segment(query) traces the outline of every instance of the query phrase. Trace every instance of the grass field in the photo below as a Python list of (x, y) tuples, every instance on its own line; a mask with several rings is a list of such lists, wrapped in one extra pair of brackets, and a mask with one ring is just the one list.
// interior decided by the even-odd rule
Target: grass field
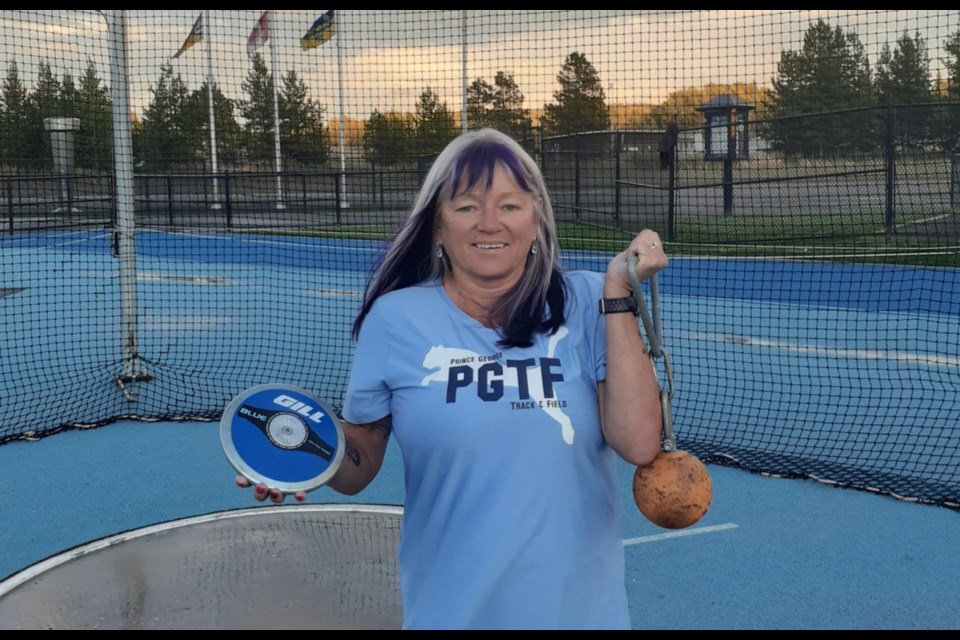
[[(913, 214), (900, 216), (895, 233), (887, 235), (881, 212), (872, 215), (860, 214), (780, 217), (752, 216), (681, 218), (676, 222), (672, 251), (678, 254), (723, 257), (777, 257), (810, 260), (920, 265), (960, 268), (960, 236), (946, 237), (916, 232), (931, 219), (945, 220), (944, 215)], [(613, 253), (621, 251), (635, 233), (612, 225), (569, 222), (558, 222), (558, 233), (562, 248), (568, 250)], [(285, 231), (283, 235), (296, 235), (337, 239), (389, 240), (397, 229), (389, 225), (338, 225), (307, 230)], [(955, 227), (957, 223), (957, 214), (946, 214)], [(666, 229), (656, 229), (665, 237)]]

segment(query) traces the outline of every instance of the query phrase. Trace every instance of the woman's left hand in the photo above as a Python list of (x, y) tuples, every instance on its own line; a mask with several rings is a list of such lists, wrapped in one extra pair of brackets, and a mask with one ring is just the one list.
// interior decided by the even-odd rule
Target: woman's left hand
[[(253, 498), (259, 502), (263, 502), (268, 498), (275, 504), (280, 504), (284, 502), (285, 494), (278, 489), (272, 489), (261, 483), (254, 487), (253, 494)], [(241, 475), (237, 475), (235, 481), (238, 487), (244, 489), (251, 487), (252, 483), (248, 479)], [(302, 502), (306, 500), (306, 492), (302, 491), (297, 491), (294, 495), (296, 502)]]
[(614, 257), (609, 264), (605, 275), (604, 292), (604, 297), (619, 297), (630, 295), (632, 291), (627, 273), (627, 261), (632, 255), (637, 257), (636, 273), (639, 281), (645, 280), (658, 272), (667, 266), (668, 261), (658, 234), (652, 230), (646, 229), (635, 237), (626, 250)]

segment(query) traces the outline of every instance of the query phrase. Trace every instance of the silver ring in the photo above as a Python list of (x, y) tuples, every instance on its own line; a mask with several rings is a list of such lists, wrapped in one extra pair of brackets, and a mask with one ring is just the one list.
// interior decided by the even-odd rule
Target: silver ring
[(653, 242), (649, 244), (649, 248), (651, 248), (652, 249), (657, 247), (659, 243), (656, 241)]

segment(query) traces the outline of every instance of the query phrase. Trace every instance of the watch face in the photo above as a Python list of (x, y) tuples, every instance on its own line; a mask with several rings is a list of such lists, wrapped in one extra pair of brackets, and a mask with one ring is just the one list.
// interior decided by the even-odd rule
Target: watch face
[(252, 482), (262, 483), (287, 493), (312, 490), (328, 482), (335, 474), (343, 458), (344, 438), (340, 419), (317, 398), (305, 390), (287, 385), (262, 385), (244, 391), (232, 401), (224, 412), (220, 427), (221, 443), (228, 460), (238, 472)]

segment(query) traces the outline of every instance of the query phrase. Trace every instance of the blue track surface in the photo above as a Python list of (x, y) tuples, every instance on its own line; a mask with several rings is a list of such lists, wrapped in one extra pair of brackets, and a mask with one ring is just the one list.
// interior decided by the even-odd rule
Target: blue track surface
[[(661, 275), (664, 288), (678, 295), (721, 297), (828, 308), (856, 308), (866, 311), (924, 312), (960, 315), (960, 271), (954, 269), (861, 264), (843, 264), (744, 258), (714, 259), (683, 258), (673, 260), (670, 269)], [(384, 249), (383, 243), (357, 240), (225, 234), (181, 234), (140, 232), (137, 237), (138, 257), (190, 262), (314, 268), (319, 265), (304, 263), (304, 253), (324, 256), (324, 268), (366, 273)], [(110, 234), (100, 231), (8, 237), (0, 238), (0, 250), (45, 249), (63, 252), (111, 255)], [(604, 271), (607, 258), (569, 251), (565, 260), (566, 267)], [(918, 289), (917, 282), (927, 283)]]
[[(679, 388), (673, 410), (680, 438), (727, 438), (729, 446), (782, 457), (814, 455), (825, 464), (911, 478), (916, 482), (956, 487), (960, 369), (960, 272), (955, 270), (744, 259), (680, 258), (661, 277), (667, 346), (671, 348)], [(129, 403), (114, 381), (121, 367), (118, 277), (108, 233), (85, 232), (0, 238), (1, 287), (24, 289), (0, 300), (0, 429), (11, 420), (28, 427), (47, 419), (51, 407), (70, 407), (62, 421), (97, 423), (105, 416), (136, 415), (139, 406), (163, 406), (173, 412), (214, 414), (232, 397), (231, 387), (246, 388), (265, 381), (288, 382), (336, 399), (350, 363), (349, 349), (330, 350), (331, 336), (345, 336), (359, 302), (368, 269), (383, 249), (382, 244), (268, 236), (138, 234), (140, 352), (155, 380), (135, 387), (138, 403)], [(634, 626), (657, 628), (958, 628), (959, 513), (804, 482), (767, 479), (713, 466), (717, 500), (703, 525), (722, 528), (687, 538), (631, 542), (627, 554)], [(0, 496), (0, 577), (71, 545), (145, 524), (250, 504), (233, 486), (212, 423), (122, 423), (89, 432), (71, 431), (36, 442), (0, 445), (0, 466), (11, 489)], [(403, 503), (399, 455), (392, 447), (384, 471), (360, 502)], [(628, 541), (657, 533), (629, 504), (630, 469), (621, 467), (621, 485), (629, 516), (624, 536)], [(565, 260), (569, 268), (604, 269), (604, 258), (570, 253)], [(28, 323), (16, 323), (6, 310), (15, 304), (31, 312)], [(326, 489), (315, 500), (345, 501)], [(230, 331), (229, 343), (213, 338), (222, 330)], [(277, 282), (295, 283), (295, 296)]]
[[(634, 628), (669, 629), (955, 629), (960, 627), (960, 583), (955, 579), (960, 572), (960, 513), (941, 508), (909, 504), (885, 497), (827, 487), (814, 482), (768, 478), (711, 465), (715, 499), (707, 516), (683, 537), (659, 538), (666, 532), (646, 522), (632, 504), (630, 494), (631, 468), (619, 465), (619, 484), (624, 505), (628, 595)], [(71, 431), (33, 443), (16, 442), (0, 447), (0, 466), (11, 489), (0, 494), (0, 577), (71, 546), (121, 531), (172, 519), (255, 504), (247, 493), (233, 487), (233, 474), (219, 448), (217, 423), (119, 423), (91, 431)], [(392, 443), (381, 473), (368, 489), (351, 499), (322, 488), (311, 495), (311, 502), (403, 503), (401, 456)]]

